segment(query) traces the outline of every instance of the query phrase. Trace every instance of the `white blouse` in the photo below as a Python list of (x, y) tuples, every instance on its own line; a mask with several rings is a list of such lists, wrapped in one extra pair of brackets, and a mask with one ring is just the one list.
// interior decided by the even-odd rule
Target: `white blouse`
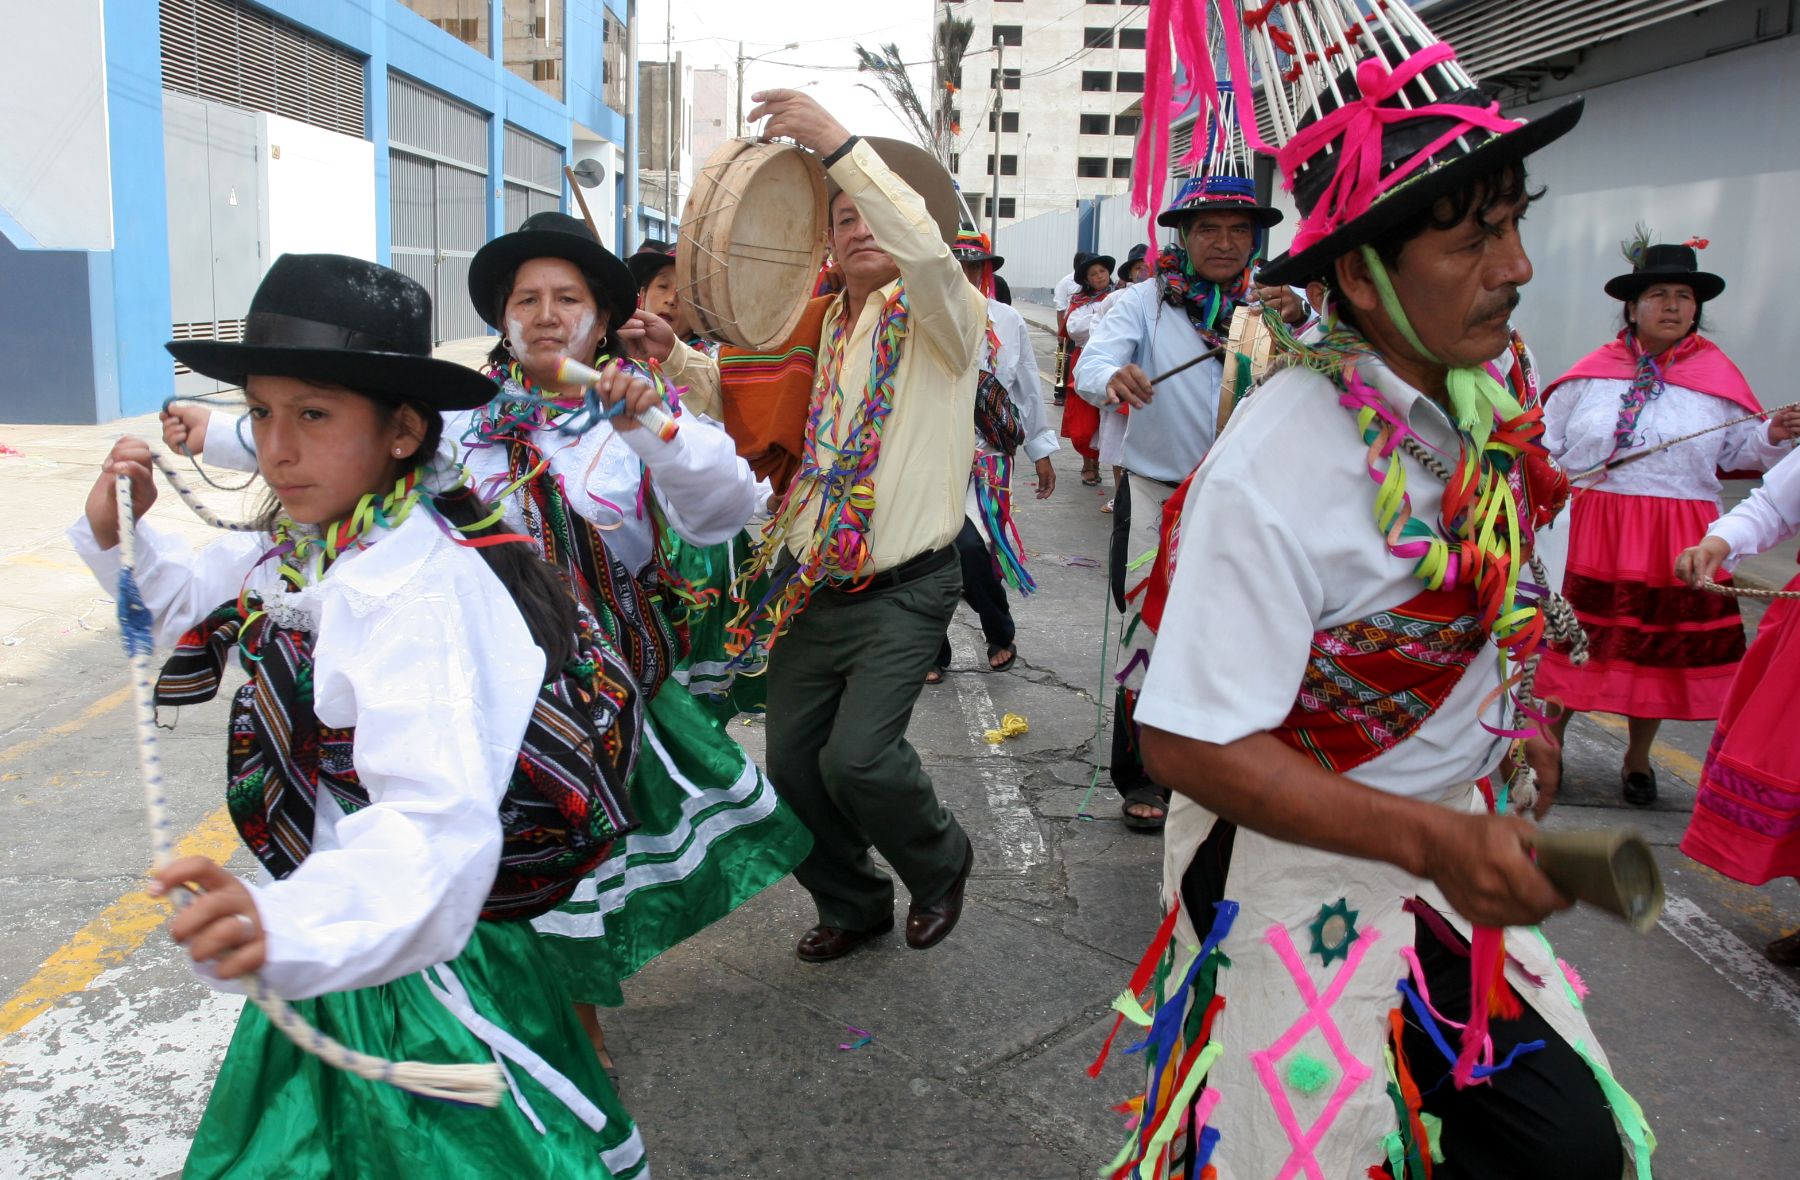
[(1027, 458), (1033, 462), (1055, 453), (1060, 447), (1056, 428), (1047, 422), (1036, 358), (1031, 346), (1028, 327), (1019, 312), (995, 299), (989, 299), (989, 315), (1000, 343), (995, 360), (995, 375), (1005, 389), (1018, 412), (1025, 437), (1022, 448)]
[[(1722, 429), (1581, 482), (1615, 494), (1706, 501), (1717, 505), (1721, 490), (1717, 471), (1766, 470), (1791, 450), (1789, 444), (1770, 441), (1767, 424), (1753, 420)], [(1575, 476), (1606, 462), (1614, 447), (1613, 434), (1623, 393), (1631, 387), (1626, 379), (1582, 378), (1557, 386), (1545, 405), (1545, 446), (1568, 473)], [(1635, 430), (1637, 446), (1621, 451), (1618, 457), (1744, 416), (1744, 411), (1731, 401), (1671, 384), (1641, 410)]]
[(1707, 535), (1719, 537), (1731, 545), (1728, 566), (1735, 566), (1738, 559), (1767, 551), (1800, 533), (1800, 452), (1791, 452), (1770, 470), (1760, 486), (1751, 492), (1748, 498), (1712, 525)]
[[(551, 460), (551, 472), (562, 478), (574, 511), (604, 529), (608, 550), (634, 573), (642, 571), (653, 555), (654, 531), (647, 507), (638, 503), (642, 472), (648, 467), (656, 496), (676, 534), (702, 547), (730, 540), (764, 506), (768, 493), (737, 453), (734, 442), (718, 424), (700, 414), (683, 413), (676, 438), (666, 443), (646, 429), (618, 432), (604, 419), (578, 437), (547, 430), (534, 431), (534, 440)], [(469, 446), (463, 437), (474, 417), (474, 411), (446, 413), (442, 454), (466, 466), (486, 498), (510, 481), (504, 446)], [(213, 412), (207, 429), (205, 455), (208, 464), (241, 470), (255, 470), (247, 418)], [(524, 532), (524, 516), (515, 497), (504, 506), (508, 527)]]
[[(317, 795), (312, 853), (286, 879), (248, 885), (266, 934), (267, 960), (260, 974), (276, 993), (291, 1000), (382, 984), (456, 957), (470, 938), (497, 871), (502, 839), (498, 810), (545, 675), (545, 659), (508, 592), (476, 551), (454, 545), (423, 506), (417, 506), (396, 529), (376, 531), (367, 546), (342, 555), (319, 583), (289, 594), (265, 554), (273, 542), (262, 534), (231, 534), (196, 552), (144, 521), (138, 524), (136, 580), (156, 621), (156, 641), (166, 646), (246, 586), (314, 632), (315, 711), (322, 726), (355, 728), (354, 767), (372, 802), (349, 816), (324, 791)], [(67, 531), (77, 551), (105, 587), (117, 588), (119, 549), (101, 550), (84, 517)], [(221, 990), (238, 991), (237, 985), (211, 980)]]

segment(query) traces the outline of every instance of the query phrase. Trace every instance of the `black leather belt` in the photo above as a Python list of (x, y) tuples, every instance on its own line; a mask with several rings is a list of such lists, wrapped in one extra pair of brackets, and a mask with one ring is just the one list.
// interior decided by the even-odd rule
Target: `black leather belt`
[(938, 572), (954, 563), (958, 559), (954, 545), (947, 545), (917, 555), (894, 567), (876, 574), (865, 582), (832, 583), (820, 588), (841, 594), (858, 595), (890, 590)]

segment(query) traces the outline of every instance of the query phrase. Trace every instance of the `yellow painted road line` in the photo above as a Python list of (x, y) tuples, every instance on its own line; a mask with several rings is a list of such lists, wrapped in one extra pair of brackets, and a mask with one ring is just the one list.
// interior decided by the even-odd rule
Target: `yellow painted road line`
[[(1702, 778), (1703, 766), (1701, 761), (1678, 749), (1657, 740), (1652, 747), (1652, 757), (1696, 787)], [(1588, 717), (1602, 727), (1619, 734), (1629, 735), (1628, 722), (1624, 717), (1602, 713), (1588, 713)]]
[[(168, 903), (141, 890), (128, 894), (113, 903), (43, 962), (33, 976), (0, 1006), (0, 1038), (19, 1031), (65, 996), (83, 990), (103, 971), (124, 962), (163, 922), (169, 910)], [(223, 805), (177, 843), (175, 857), (200, 855), (224, 864), (234, 853), (239, 838)]]
[(0, 766), (40, 748), (54, 740), (78, 731), (94, 720), (121, 706), (131, 697), (131, 686), (126, 685), (89, 706), (75, 718), (45, 730), (41, 734), (0, 750)]

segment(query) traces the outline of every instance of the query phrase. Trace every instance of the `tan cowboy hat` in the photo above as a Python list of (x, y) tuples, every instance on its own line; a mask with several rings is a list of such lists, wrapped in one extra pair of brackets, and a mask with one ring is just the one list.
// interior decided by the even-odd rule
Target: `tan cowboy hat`
[[(874, 149), (883, 162), (905, 184), (923, 199), (929, 214), (937, 225), (946, 244), (953, 245), (962, 223), (962, 205), (951, 176), (935, 156), (913, 143), (884, 137), (864, 136), (861, 140)], [(828, 182), (828, 205), (842, 189), (834, 182)]]

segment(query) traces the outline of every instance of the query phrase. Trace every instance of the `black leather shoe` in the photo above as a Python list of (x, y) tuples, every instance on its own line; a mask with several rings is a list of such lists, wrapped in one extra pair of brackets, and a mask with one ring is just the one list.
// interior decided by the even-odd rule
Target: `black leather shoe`
[(1646, 772), (1636, 772), (1622, 771), (1622, 793), (1626, 803), (1640, 807), (1649, 807), (1656, 802), (1658, 795), (1656, 775), (1653, 768)]
[(825, 962), (844, 956), (860, 946), (892, 931), (895, 925), (891, 914), (887, 919), (873, 927), (860, 931), (821, 925), (813, 927), (800, 940), (796, 949), (797, 957), (806, 962)]
[(971, 841), (958, 877), (943, 897), (931, 905), (923, 906), (913, 903), (909, 908), (906, 931), (906, 942), (912, 949), (927, 949), (942, 941), (957, 926), (962, 910), (966, 884), (971, 873), (974, 860), (974, 849)]

